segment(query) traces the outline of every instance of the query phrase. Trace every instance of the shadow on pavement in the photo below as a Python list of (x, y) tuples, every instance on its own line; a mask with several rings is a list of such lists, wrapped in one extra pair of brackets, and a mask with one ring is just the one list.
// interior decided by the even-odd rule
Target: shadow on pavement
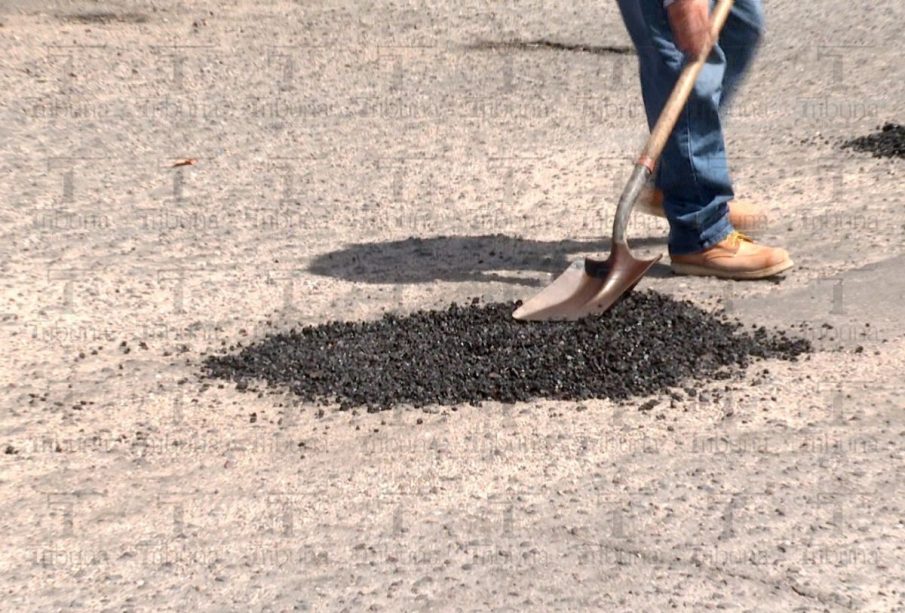
[[(528, 239), (497, 234), (477, 236), (446, 236), (426, 238), (414, 238), (378, 243), (360, 243), (348, 245), (342, 249), (317, 256), (307, 269), (314, 274), (356, 282), (381, 284), (404, 283), (425, 283), (435, 281), (466, 282), (470, 281), (499, 282), (527, 286), (543, 286), (549, 281), (536, 278), (538, 273), (560, 274), (567, 268), (574, 256), (596, 254), (603, 256), (609, 252), (609, 239), (546, 241)], [(633, 247), (665, 245), (664, 238), (641, 238), (630, 241)], [(650, 271), (648, 276), (661, 277), (671, 274), (668, 267), (660, 263)]]

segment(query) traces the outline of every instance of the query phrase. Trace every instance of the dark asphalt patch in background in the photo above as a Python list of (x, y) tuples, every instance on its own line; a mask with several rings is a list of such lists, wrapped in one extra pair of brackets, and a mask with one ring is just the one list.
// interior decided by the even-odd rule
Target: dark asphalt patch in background
[(140, 13), (120, 13), (97, 11), (89, 12), (57, 16), (59, 19), (70, 23), (90, 25), (102, 25), (116, 23), (135, 24), (146, 23), (150, 20), (148, 16)]
[(905, 158), (905, 126), (892, 123), (887, 123), (881, 127), (877, 127), (878, 131), (866, 136), (855, 138), (845, 142), (840, 146), (844, 149), (849, 148), (861, 152), (871, 153), (875, 158), (892, 157)]
[(560, 51), (566, 51), (588, 53), (598, 55), (636, 55), (634, 48), (627, 46), (604, 45), (600, 46), (575, 43), (565, 43), (540, 39), (532, 41), (483, 41), (466, 46), (470, 49), (486, 50), (505, 49), (535, 50), (548, 49)]
[(265, 381), (276, 388), (289, 389), (306, 401), (339, 404), (343, 409), (364, 405), (371, 412), (399, 405), (449, 405), (487, 401), (516, 402), (541, 398), (567, 400), (606, 398), (618, 400), (660, 392), (691, 380), (728, 379), (757, 358), (795, 359), (812, 349), (808, 341), (760, 328), (744, 330), (741, 325), (704, 311), (690, 303), (649, 291), (630, 294), (605, 315), (576, 322), (523, 323), (511, 318), (515, 303), (453, 305), (441, 311), (420, 311), (406, 315), (386, 315), (381, 320), (361, 322), (333, 322), (272, 335), (246, 347), (230, 347), (231, 354), (206, 356), (201, 367), (205, 376), (235, 381), (239, 390), (248, 390), (255, 381)]

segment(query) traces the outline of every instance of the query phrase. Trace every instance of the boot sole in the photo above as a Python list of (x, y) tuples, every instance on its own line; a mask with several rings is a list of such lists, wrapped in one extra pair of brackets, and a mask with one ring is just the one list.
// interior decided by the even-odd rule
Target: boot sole
[(683, 275), (702, 276), (712, 276), (725, 279), (746, 280), (752, 280), (761, 279), (773, 276), (794, 267), (794, 262), (790, 259), (784, 261), (767, 268), (749, 271), (732, 271), (697, 265), (678, 263), (672, 263), (671, 268), (674, 273)]

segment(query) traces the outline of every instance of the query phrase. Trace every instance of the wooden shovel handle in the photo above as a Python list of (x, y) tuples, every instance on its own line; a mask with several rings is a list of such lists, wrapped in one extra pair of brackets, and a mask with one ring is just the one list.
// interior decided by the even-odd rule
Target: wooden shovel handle
[(696, 82), (697, 78), (719, 35), (733, 5), (733, 0), (718, 0), (711, 14), (711, 42), (701, 54), (685, 66), (653, 129), (637, 163), (646, 167), (652, 173), (655, 165), (679, 117)]

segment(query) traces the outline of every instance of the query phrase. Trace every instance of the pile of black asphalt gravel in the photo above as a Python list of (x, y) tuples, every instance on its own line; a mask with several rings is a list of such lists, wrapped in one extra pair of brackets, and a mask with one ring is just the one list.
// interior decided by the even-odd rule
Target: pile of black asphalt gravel
[(843, 143), (841, 148), (850, 148), (857, 151), (870, 153), (875, 157), (892, 157), (905, 158), (905, 126), (887, 122), (874, 133), (869, 135), (852, 139)]
[(308, 402), (338, 403), (341, 408), (364, 407), (373, 412), (399, 405), (449, 405), (487, 401), (515, 402), (540, 398), (570, 400), (597, 398), (625, 399), (638, 395), (646, 395), (695, 380), (727, 379), (758, 357), (793, 360), (812, 349), (808, 341), (760, 328), (748, 328), (657, 292), (632, 293), (604, 315), (575, 322), (519, 322), (510, 317), (517, 303), (453, 305), (444, 310), (420, 311), (404, 315), (386, 315), (377, 321), (328, 323), (271, 335), (226, 355), (206, 356), (201, 369), (206, 376), (235, 381), (239, 390), (252, 389), (259, 380), (293, 392)]

